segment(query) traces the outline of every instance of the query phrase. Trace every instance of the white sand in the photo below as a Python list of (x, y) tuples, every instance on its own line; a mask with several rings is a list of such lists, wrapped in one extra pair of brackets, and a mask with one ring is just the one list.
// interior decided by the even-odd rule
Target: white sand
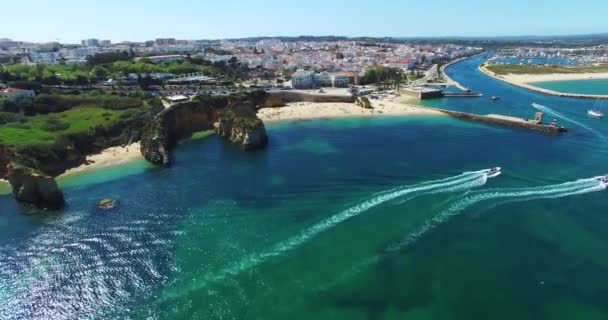
[(300, 102), (290, 103), (283, 107), (277, 108), (265, 108), (258, 111), (258, 116), (265, 122), (314, 119), (362, 116), (404, 115), (443, 115), (443, 113), (433, 110), (415, 106), (398, 100), (399, 98), (388, 99), (378, 100), (369, 100), (375, 109), (364, 109), (353, 103), (322, 103)]
[[(123, 147), (114, 147), (103, 150), (101, 153), (87, 156), (88, 163), (68, 170), (59, 176), (59, 178), (68, 176), (73, 174), (90, 170), (99, 169), (127, 163), (136, 160), (144, 159), (140, 152), (140, 143), (139, 142)], [(9, 187), (9, 181), (0, 178), (0, 188)]]
[(135, 160), (144, 159), (140, 152), (140, 143), (137, 142), (124, 147), (114, 147), (103, 150), (101, 153), (87, 156), (87, 162), (92, 162), (89, 164), (85, 164), (68, 170), (60, 176), (60, 177), (88, 170), (97, 169), (123, 164)]
[(578, 73), (576, 74), (520, 74), (510, 74), (502, 76), (504, 79), (511, 82), (524, 83), (542, 82), (549, 81), (581, 80), (598, 79), (608, 79), (608, 73)]
[(594, 95), (586, 94), (564, 93), (538, 87), (533, 85), (533, 82), (558, 81), (573, 80), (604, 79), (608, 79), (608, 73), (589, 73), (567, 74), (516, 74), (498, 75), (488, 69), (484, 66), (480, 66), (479, 70), (493, 78), (514, 85), (531, 90), (551, 95), (566, 97), (588, 98), (601, 99), (608, 99), (608, 95)]

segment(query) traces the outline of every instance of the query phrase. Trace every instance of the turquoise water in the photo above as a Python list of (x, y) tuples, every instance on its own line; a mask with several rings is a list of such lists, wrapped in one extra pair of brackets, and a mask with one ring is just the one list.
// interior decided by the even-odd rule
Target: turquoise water
[(552, 90), (558, 92), (580, 94), (605, 95), (608, 95), (608, 79), (588, 79), (586, 80), (575, 80), (559, 81), (537, 82), (529, 83), (532, 85), (545, 89)]
[[(605, 136), (608, 132), (605, 122), (585, 118), (587, 102), (539, 95), (495, 81), (476, 71), (481, 57), (447, 68), (450, 76), (475, 91), (503, 98), (494, 104), (489, 98), (432, 100), (434, 106), (485, 113), (532, 115), (534, 101), (567, 119), (571, 132), (562, 137), (459, 121), (446, 117), (375, 118), (307, 121), (269, 125), (271, 143), (266, 151), (245, 153), (215, 137), (186, 142), (177, 149), (173, 168), (159, 170), (139, 161), (114, 169), (107, 180), (103, 172), (74, 177), (64, 183), (69, 207), (62, 213), (37, 213), (16, 204), (10, 196), (0, 196), (0, 319), (467, 319), (606, 319), (608, 315), (608, 234), (607, 195), (596, 180), (580, 180), (608, 172)], [(95, 209), (96, 200), (107, 197), (117, 198), (121, 206), (110, 213)], [(504, 175), (488, 180), (478, 170), (502, 165)]]

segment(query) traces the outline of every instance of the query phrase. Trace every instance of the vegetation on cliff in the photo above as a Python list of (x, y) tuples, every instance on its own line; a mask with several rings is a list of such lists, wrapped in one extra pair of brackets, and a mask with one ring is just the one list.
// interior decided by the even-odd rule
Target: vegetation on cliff
[[(111, 146), (119, 145), (138, 140), (145, 122), (162, 109), (160, 101), (153, 99), (121, 97), (109, 95), (46, 95), (30, 101), (10, 102), (10, 106), (19, 105), (17, 109), (5, 109), (0, 115), (0, 178), (6, 174), (6, 166), (10, 160), (25, 164), (50, 175), (57, 175), (69, 168), (81, 164), (84, 160), (86, 155)], [(24, 106), (30, 106), (32, 112), (26, 112)]]

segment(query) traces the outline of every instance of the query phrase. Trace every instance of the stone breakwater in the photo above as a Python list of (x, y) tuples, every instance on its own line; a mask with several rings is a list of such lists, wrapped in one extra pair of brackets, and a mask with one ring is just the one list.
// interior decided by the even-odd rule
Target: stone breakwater
[(480, 115), (441, 109), (430, 108), (451, 116), (455, 118), (464, 120), (484, 123), (488, 124), (527, 129), (552, 134), (559, 134), (567, 132), (567, 129), (563, 127), (540, 124), (522, 119), (511, 117), (496, 115)]
[(527, 83), (522, 82), (512, 81), (487, 69), (485, 65), (479, 66), (479, 70), (485, 74), (495, 79), (512, 85), (544, 94), (549, 95), (563, 97), (568, 97), (586, 99), (608, 99), (608, 95), (597, 95), (583, 94), (567, 93), (559, 92), (542, 88), (537, 87)]

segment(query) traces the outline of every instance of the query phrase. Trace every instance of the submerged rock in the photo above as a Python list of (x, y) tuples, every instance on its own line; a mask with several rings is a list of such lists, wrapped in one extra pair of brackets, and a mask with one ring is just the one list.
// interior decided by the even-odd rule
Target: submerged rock
[(43, 209), (60, 209), (64, 206), (65, 202), (64, 196), (62, 192), (59, 188), (54, 178), (34, 169), (12, 162), (7, 167), (7, 177), (13, 189), (13, 194), (18, 201), (36, 206)]
[(117, 204), (116, 200), (115, 200), (107, 198), (105, 199), (100, 200), (98, 205), (100, 209), (106, 210), (110, 210), (115, 208), (117, 205)]

